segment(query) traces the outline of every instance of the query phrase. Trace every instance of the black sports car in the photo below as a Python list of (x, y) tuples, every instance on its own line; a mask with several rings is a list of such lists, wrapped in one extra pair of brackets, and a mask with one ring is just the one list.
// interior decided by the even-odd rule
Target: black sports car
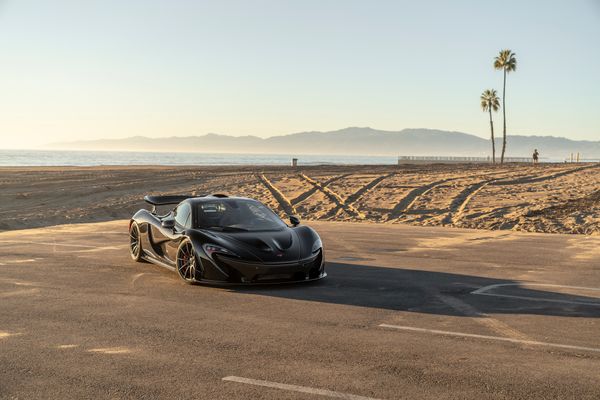
[[(325, 278), (323, 246), (318, 234), (308, 226), (299, 225), (298, 217), (290, 216), (291, 226), (286, 225), (273, 211), (263, 204), (253, 199), (215, 194), (197, 197), (187, 196), (145, 196), (144, 200), (153, 206), (151, 211), (144, 209), (137, 212), (130, 221), (130, 255), (136, 261), (148, 261), (176, 271), (182, 279), (189, 283), (199, 282), (244, 284), (310, 281)], [(172, 210), (161, 216), (157, 211), (156, 206), (178, 205)]]

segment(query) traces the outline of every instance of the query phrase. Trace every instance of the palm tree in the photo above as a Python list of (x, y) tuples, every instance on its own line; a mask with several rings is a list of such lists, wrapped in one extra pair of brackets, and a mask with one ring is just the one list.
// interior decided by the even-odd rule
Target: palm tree
[(492, 159), (494, 164), (496, 163), (495, 158), (495, 146), (494, 129), (492, 115), (492, 111), (496, 112), (500, 109), (499, 99), (496, 90), (492, 89), (488, 89), (483, 92), (480, 97), (481, 102), (481, 106), (484, 112), (489, 111), (490, 123), (491, 131), (492, 153)]
[(515, 53), (508, 49), (505, 49), (500, 51), (498, 56), (494, 58), (494, 68), (498, 70), (503, 70), (503, 95), (502, 99), (503, 119), (503, 143), (501, 157), (501, 164), (504, 160), (505, 151), (506, 147), (506, 116), (505, 112), (506, 108), (505, 105), (506, 81), (506, 77), (507, 73), (511, 72), (516, 70), (517, 62)]

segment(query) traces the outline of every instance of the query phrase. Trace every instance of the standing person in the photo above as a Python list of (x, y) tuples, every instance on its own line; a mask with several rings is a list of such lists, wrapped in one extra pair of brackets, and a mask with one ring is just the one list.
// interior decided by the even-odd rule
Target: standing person
[(533, 164), (538, 164), (539, 160), (539, 153), (537, 149), (534, 149), (533, 156)]

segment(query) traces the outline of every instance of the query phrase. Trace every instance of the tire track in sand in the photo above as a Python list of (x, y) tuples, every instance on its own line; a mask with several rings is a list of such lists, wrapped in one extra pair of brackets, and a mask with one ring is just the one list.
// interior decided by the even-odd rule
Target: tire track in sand
[(466, 208), (471, 199), (487, 186), (499, 180), (499, 178), (476, 182), (468, 186), (459, 193), (452, 201), (450, 206), (450, 210), (446, 216), (442, 221), (442, 224), (456, 224), (463, 215)]
[(284, 212), (289, 215), (296, 215), (296, 211), (294, 207), (289, 200), (280, 190), (275, 187), (267, 177), (263, 174), (257, 174), (257, 177), (261, 183), (262, 183), (275, 199)]
[[(308, 190), (302, 193), (293, 199), (290, 200), (290, 203), (295, 206), (309, 198), (319, 190), (315, 185)], [(337, 176), (331, 178), (322, 183), (322, 187), (326, 187), (332, 183), (349, 176), (353, 175), (349, 173), (350, 174), (344, 174)]]
[(481, 174), (466, 176), (459, 176), (451, 177), (436, 181), (430, 183), (416, 188), (411, 191), (399, 201), (389, 214), (385, 222), (391, 222), (399, 218), (402, 213), (408, 212), (421, 197), (436, 189), (440, 186), (448, 182), (463, 179), (467, 179), (480, 176), (496, 175), (511, 171), (511, 169), (500, 169), (492, 172)]
[(450, 211), (441, 223), (446, 224), (455, 224), (463, 217), (466, 207), (473, 198), (488, 185), (498, 185), (533, 183), (541, 182), (554, 179), (584, 170), (598, 167), (598, 165), (587, 165), (580, 167), (574, 168), (564, 171), (542, 176), (530, 175), (522, 175), (515, 179), (513, 177), (505, 178), (498, 178), (479, 182), (469, 186), (465, 189), (457, 196), (453, 200)]
[[(526, 181), (536, 176), (524, 174), (515, 179), (512, 177), (498, 177), (477, 182), (468, 186), (464, 189), (452, 200), (449, 211), (445, 218), (442, 221), (443, 224), (456, 224), (461, 219), (468, 204), (474, 197), (488, 185), (493, 185), (507, 182)], [(563, 172), (554, 174), (552, 176), (563, 174)]]
[(330, 189), (319, 182), (302, 173), (298, 175), (311, 184), (324, 194), (333, 202), (339, 207), (343, 209), (351, 215), (356, 217), (360, 219), (365, 219), (365, 215), (358, 210), (350, 204), (346, 204), (345, 200), (342, 199), (340, 195)]
[(459, 179), (462, 177), (453, 177), (435, 181), (430, 183), (413, 189), (399, 201), (388, 215), (386, 222), (390, 222), (394, 220), (399, 218), (401, 214), (407, 212), (416, 202), (420, 197), (428, 193), (439, 186), (449, 181)]
[[(346, 198), (345, 203), (351, 206), (366, 194), (370, 191), (376, 188), (382, 181), (395, 175), (397, 173), (393, 172), (392, 173), (381, 175), (361, 187), (356, 191), (352, 194)], [(339, 213), (342, 208), (338, 205), (333, 209), (326, 213), (325, 218), (333, 217)]]
[(523, 176), (516, 179), (510, 180), (502, 180), (494, 185), (506, 185), (517, 184), (534, 183), (541, 182), (557, 178), (588, 169), (594, 168), (598, 168), (600, 165), (595, 164), (593, 165), (587, 165), (570, 169), (552, 174), (548, 175), (541, 176), (531, 175)]

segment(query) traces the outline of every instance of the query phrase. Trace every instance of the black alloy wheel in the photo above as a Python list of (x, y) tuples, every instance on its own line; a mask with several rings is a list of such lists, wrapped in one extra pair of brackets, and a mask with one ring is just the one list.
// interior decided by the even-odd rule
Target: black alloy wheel
[(193, 283), (197, 281), (197, 277), (199, 274), (200, 267), (198, 264), (196, 256), (191, 242), (186, 239), (180, 245), (177, 252), (177, 258), (176, 263), (177, 271), (181, 279), (188, 283)]

